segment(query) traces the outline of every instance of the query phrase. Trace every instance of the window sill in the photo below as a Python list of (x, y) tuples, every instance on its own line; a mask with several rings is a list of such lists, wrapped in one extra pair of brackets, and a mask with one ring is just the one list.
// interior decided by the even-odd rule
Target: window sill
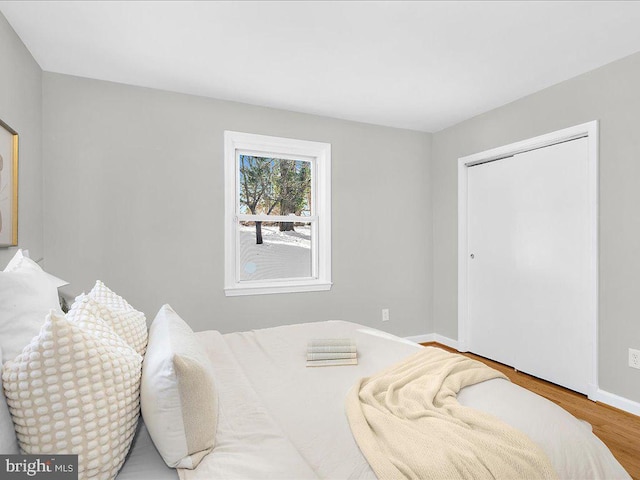
[(274, 285), (273, 284), (267, 285), (263, 284), (261, 285), (225, 287), (225, 296), (234, 296), (257, 295), (272, 294), (295, 293), (321, 291), (326, 291), (330, 290), (332, 286), (332, 282), (315, 282), (311, 283), (293, 283)]

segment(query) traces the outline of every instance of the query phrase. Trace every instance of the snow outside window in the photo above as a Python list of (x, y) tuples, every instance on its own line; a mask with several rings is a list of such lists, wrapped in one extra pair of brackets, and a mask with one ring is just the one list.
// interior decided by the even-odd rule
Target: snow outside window
[(225, 292), (226, 296), (329, 290), (331, 286), (331, 200), (330, 196), (331, 160), (331, 144), (236, 132), (225, 131)]

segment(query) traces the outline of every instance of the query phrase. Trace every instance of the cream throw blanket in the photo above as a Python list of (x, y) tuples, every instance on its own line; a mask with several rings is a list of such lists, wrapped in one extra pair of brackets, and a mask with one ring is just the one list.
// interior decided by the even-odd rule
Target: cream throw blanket
[(379, 479), (385, 480), (406, 478), (423, 479), (461, 478), (476, 479), (544, 479), (557, 477), (545, 453), (524, 434), (488, 414), (460, 405), (456, 398), (457, 393), (464, 387), (495, 378), (507, 378), (499, 372), (477, 361), (433, 347), (428, 347), (371, 377), (360, 380), (350, 391), (346, 400), (346, 410), (352, 432), (361, 450)]

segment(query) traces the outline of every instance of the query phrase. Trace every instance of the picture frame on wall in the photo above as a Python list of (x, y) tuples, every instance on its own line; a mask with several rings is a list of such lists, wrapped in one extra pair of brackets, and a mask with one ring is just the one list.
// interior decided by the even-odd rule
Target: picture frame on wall
[(0, 247), (17, 246), (18, 242), (18, 133), (0, 119)]

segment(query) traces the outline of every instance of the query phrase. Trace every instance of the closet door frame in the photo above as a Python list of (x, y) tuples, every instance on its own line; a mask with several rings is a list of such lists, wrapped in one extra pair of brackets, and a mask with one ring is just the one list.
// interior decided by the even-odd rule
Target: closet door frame
[(513, 156), (517, 154), (575, 139), (587, 137), (588, 141), (588, 179), (590, 250), (589, 282), (591, 291), (589, 309), (589, 316), (586, 327), (592, 340), (593, 350), (588, 368), (589, 374), (588, 397), (594, 401), (598, 391), (598, 308), (599, 304), (598, 293), (598, 133), (599, 129), (598, 120), (582, 124), (464, 157), (458, 158), (458, 351), (468, 351), (469, 347), (468, 342), (470, 330), (468, 296), (468, 264), (470, 260), (468, 242), (468, 210), (467, 181), (468, 167)]

